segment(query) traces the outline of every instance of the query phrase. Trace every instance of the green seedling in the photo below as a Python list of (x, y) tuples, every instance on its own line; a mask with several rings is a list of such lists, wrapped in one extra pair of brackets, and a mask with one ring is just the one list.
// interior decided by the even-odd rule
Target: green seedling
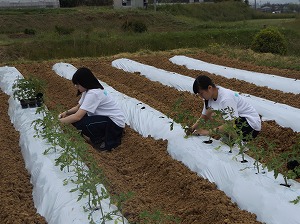
[(210, 144), (212, 143), (212, 139), (215, 138), (219, 138), (220, 134), (220, 132), (215, 128), (223, 124), (224, 122), (223, 120), (221, 111), (217, 110), (215, 110), (212, 115), (212, 119), (208, 120), (201, 119), (201, 118), (197, 120), (197, 125), (196, 129), (202, 129), (209, 130), (209, 133), (208, 140), (203, 141), (203, 143)]
[(296, 143), (292, 145), (291, 150), (293, 155), (294, 156), (290, 158), (287, 164), (287, 169), (292, 171), (294, 174), (294, 178), (292, 179), (300, 178), (300, 145), (300, 137), (298, 137), (298, 139), (294, 142)]
[[(247, 122), (241, 122), (243, 123), (238, 122), (241, 124), (234, 126), (237, 134), (235, 141), (235, 145), (236, 143), (239, 149), (239, 155), (243, 156), (242, 157), (241, 163), (245, 163), (249, 161), (245, 160), (245, 153), (248, 149), (249, 150), (248, 144), (253, 140), (252, 137), (252, 135), (244, 136), (242, 131), (243, 127), (247, 126)], [(239, 119), (238, 117), (237, 119)]]
[(254, 153), (254, 156), (253, 156), (255, 160), (253, 164), (253, 165), (257, 172), (256, 173), (256, 174), (260, 173), (260, 166), (261, 168), (261, 165), (263, 170), (265, 165), (260, 164), (260, 162), (259, 162), (261, 159), (266, 157), (266, 152), (267, 150), (261, 147), (259, 147), (252, 141), (248, 143), (247, 146), (250, 151)]
[(290, 202), (294, 204), (298, 204), (300, 201), (300, 196), (297, 196), (297, 198), (291, 201)]
[(232, 153), (232, 150), (236, 142), (236, 138), (237, 134), (236, 135), (236, 130), (235, 126), (233, 122), (230, 118), (231, 118), (233, 114), (233, 110), (232, 109), (228, 107), (223, 110), (214, 111), (216, 117), (218, 122), (215, 124), (213, 124), (218, 126), (222, 125), (223, 127), (223, 131), (221, 132), (218, 131), (216, 134), (220, 136), (221, 141), (225, 144), (229, 146), (230, 149), (229, 152)]
[(167, 215), (158, 210), (156, 210), (156, 211), (152, 213), (145, 211), (140, 214), (140, 219), (141, 217), (142, 221), (141, 223), (145, 224), (152, 223), (160, 224), (175, 223), (180, 223), (180, 220), (171, 215)]
[[(124, 202), (125, 202), (131, 198), (132, 198), (134, 194), (132, 193), (134, 192), (129, 192), (127, 193), (122, 193), (118, 195), (114, 195), (112, 198), (112, 203), (113, 201), (114, 205), (116, 205), (118, 209), (117, 211), (121, 211), (119, 212), (123, 213), (123, 206)], [(118, 218), (122, 219), (121, 220), (123, 224), (125, 223), (124, 217), (122, 216)], [(113, 215), (118, 216), (119, 216), (119, 213), (118, 212), (114, 212)]]
[(195, 120), (190, 111), (183, 109), (182, 110), (182, 105), (183, 101), (180, 97), (175, 103), (172, 108), (172, 112), (173, 110), (176, 114), (175, 117), (171, 123), (170, 121), (170, 130), (172, 131), (174, 127), (174, 124), (175, 122), (181, 124), (181, 125), (185, 132), (185, 138), (186, 138), (192, 134), (189, 127), (191, 123), (195, 122)]
[(15, 81), (12, 86), (13, 96), (14, 99), (22, 100), (25, 99), (31, 99), (36, 97), (38, 93), (42, 93), (43, 94), (45, 89), (45, 85), (46, 85), (45, 81), (39, 79), (35, 77), (31, 77), (31, 76), (27, 79), (24, 78), (15, 80)]
[[(93, 219), (93, 213), (99, 209), (101, 213), (101, 223), (105, 223), (118, 213), (118, 210), (114, 210), (108, 213), (104, 213), (102, 205), (102, 200), (110, 197), (109, 192), (103, 187), (108, 184), (104, 175), (94, 158), (89, 152), (89, 148), (79, 132), (73, 127), (69, 125), (63, 125), (58, 119), (58, 111), (49, 111), (44, 105), (40, 108), (38, 108), (36, 112), (42, 114), (42, 118), (36, 120), (32, 123), (36, 132), (35, 137), (43, 138), (52, 145), (43, 153), (46, 154), (53, 150), (57, 155), (55, 162), (55, 166), (60, 166), (61, 171), (62, 169), (67, 168), (66, 172), (72, 172), (73, 175), (63, 181), (64, 186), (70, 182), (77, 186), (70, 191), (73, 192), (78, 191), (78, 201), (84, 198), (88, 198), (88, 205), (83, 207), (85, 211), (89, 212), (88, 216), (90, 223), (96, 223)], [(126, 198), (122, 197), (118, 203), (118, 207), (121, 207), (119, 203), (123, 203)], [(62, 148), (59, 150), (56, 148)]]
[(275, 179), (278, 177), (279, 173), (282, 173), (284, 181), (284, 183), (279, 185), (281, 185), (286, 187), (290, 187), (290, 184), (288, 184), (288, 179), (293, 179), (296, 177), (295, 173), (291, 170), (286, 169), (285, 167), (288, 161), (295, 156), (293, 151), (285, 151), (279, 155), (274, 153), (273, 154), (272, 158), (267, 162), (267, 166), (269, 170), (273, 170)]

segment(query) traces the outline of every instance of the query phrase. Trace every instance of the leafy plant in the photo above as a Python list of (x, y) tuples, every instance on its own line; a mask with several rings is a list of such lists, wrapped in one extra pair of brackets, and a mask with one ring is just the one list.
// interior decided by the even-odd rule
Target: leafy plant
[(186, 134), (185, 138), (192, 134), (189, 128), (190, 124), (194, 122), (196, 120), (194, 116), (192, 116), (190, 111), (183, 109), (182, 108), (183, 99), (180, 98), (176, 100), (176, 101), (171, 110), (175, 112), (175, 117), (171, 123), (170, 121), (170, 130), (173, 130), (174, 124), (174, 122), (181, 124), (181, 125), (184, 130)]
[[(235, 125), (236, 132), (237, 134), (235, 142), (237, 145), (239, 149), (239, 155), (243, 156), (242, 157), (241, 163), (245, 163), (249, 161), (245, 160), (245, 151), (249, 150), (248, 145), (248, 141), (249, 143), (252, 139), (252, 135), (244, 136), (244, 134), (242, 130), (243, 128), (244, 127), (248, 125), (246, 121), (239, 124), (240, 125)], [(237, 120), (239, 119), (241, 118), (237, 118)]]
[(160, 211), (158, 210), (156, 210), (156, 211), (152, 213), (145, 211), (140, 214), (140, 218), (144, 220), (141, 223), (147, 224), (148, 223), (164, 224), (167, 223), (180, 223), (180, 220), (171, 215), (166, 215)]
[(65, 26), (60, 26), (56, 25), (55, 28), (55, 32), (59, 34), (60, 35), (69, 35), (73, 33), (74, 31), (74, 29), (73, 28), (63, 27)]
[(229, 146), (230, 150), (228, 151), (231, 153), (234, 146), (236, 142), (236, 136), (237, 136), (236, 132), (236, 128), (232, 120), (229, 119), (233, 116), (233, 112), (232, 108), (229, 108), (229, 107), (222, 110), (218, 110), (214, 111), (214, 118), (215, 122), (214, 126), (218, 126), (222, 125), (223, 127), (223, 131), (221, 132), (218, 131), (216, 134), (220, 137), (221, 142), (222, 142)]
[(126, 20), (122, 25), (122, 29), (125, 31), (131, 31), (137, 33), (142, 33), (147, 31), (148, 30), (147, 26), (144, 22), (135, 20), (134, 21), (130, 21)]
[(18, 100), (35, 98), (36, 97), (38, 93), (44, 93), (45, 85), (46, 85), (44, 81), (35, 77), (29, 77), (28, 79), (22, 78), (15, 81), (12, 86), (13, 94), (13, 98)]
[[(257, 146), (255, 143), (255, 142), (252, 141), (247, 144), (248, 149), (253, 153), (253, 156), (255, 160), (253, 164), (254, 168), (257, 170), (257, 174), (260, 173), (260, 168), (261, 166), (263, 170), (265, 167), (265, 165), (263, 165), (259, 162), (261, 159), (266, 157), (266, 155), (267, 149), (262, 147)], [(274, 147), (274, 145), (272, 144), (270, 144), (270, 147)]]
[(294, 204), (298, 204), (300, 201), (300, 196), (297, 196), (297, 198), (291, 201), (290, 202)]
[(295, 156), (293, 151), (286, 151), (284, 152), (283, 152), (278, 155), (274, 153), (273, 154), (272, 158), (267, 162), (267, 166), (269, 170), (273, 170), (275, 179), (278, 177), (279, 173), (282, 173), (284, 181), (284, 184), (280, 184), (287, 187), (290, 187), (290, 184), (288, 184), (288, 179), (294, 179), (296, 176), (296, 174), (291, 170), (286, 169), (285, 166), (289, 160)]
[(287, 52), (287, 44), (284, 36), (280, 33), (278, 29), (274, 27), (269, 27), (262, 30), (258, 33), (255, 36), (252, 45), (251, 49), (257, 52), (267, 53), (271, 53), (283, 55)]
[(34, 29), (30, 29), (26, 28), (24, 31), (24, 34), (33, 35), (35, 35), (36, 31)]
[(209, 133), (208, 140), (203, 141), (203, 143), (210, 144), (212, 143), (212, 138), (219, 138), (219, 133), (215, 128), (221, 124), (221, 116), (220, 111), (214, 111), (213, 118), (214, 119), (206, 121), (203, 119), (198, 119), (197, 124), (197, 129), (199, 128), (209, 130)]
[[(119, 212), (123, 213), (123, 206), (124, 202), (128, 200), (133, 197), (134, 193), (133, 192), (129, 192), (127, 193), (122, 193), (118, 195), (114, 195), (112, 198), (112, 202), (117, 206)], [(122, 216), (120, 217), (123, 223), (125, 223), (124, 217)], [(114, 215), (119, 215), (116, 213), (114, 213)]]
[[(58, 111), (50, 111), (44, 106), (37, 109), (37, 113), (41, 113), (44, 117), (34, 121), (33, 123), (36, 133), (35, 137), (41, 137), (47, 140), (51, 146), (45, 152), (45, 154), (50, 153), (53, 148), (53, 152), (58, 154), (55, 161), (55, 165), (60, 167), (61, 170), (67, 168), (66, 172), (71, 172), (75, 174), (63, 181), (64, 185), (68, 184), (70, 182), (76, 185), (71, 191), (72, 192), (79, 191), (78, 201), (84, 198), (88, 198), (87, 206), (83, 207), (85, 211), (89, 212), (88, 217), (91, 224), (96, 223), (93, 218), (93, 213), (99, 209), (101, 213), (101, 223), (104, 223), (108, 220), (113, 220), (113, 216), (120, 216), (118, 219), (122, 218), (124, 224), (124, 218), (120, 215), (118, 210), (115, 209), (109, 212), (104, 212), (102, 205), (102, 200), (105, 199), (110, 198), (110, 194), (104, 187), (106, 180), (103, 171), (100, 169), (95, 160), (88, 151), (88, 147), (84, 140), (76, 129), (60, 123), (58, 119)], [(118, 197), (116, 195), (114, 202), (116, 202), (118, 208), (122, 208), (121, 204), (128, 198), (122, 195)], [(88, 167), (84, 165), (88, 163)]]

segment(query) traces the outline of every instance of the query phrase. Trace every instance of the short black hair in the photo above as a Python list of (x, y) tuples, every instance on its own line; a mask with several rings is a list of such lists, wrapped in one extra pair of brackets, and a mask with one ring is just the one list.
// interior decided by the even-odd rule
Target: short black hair
[(199, 90), (207, 90), (209, 85), (210, 86), (215, 87), (215, 84), (213, 82), (208, 76), (204, 75), (199, 75), (201, 76), (198, 76), (195, 80), (193, 84), (193, 92), (196, 94), (200, 93), (199, 92)]

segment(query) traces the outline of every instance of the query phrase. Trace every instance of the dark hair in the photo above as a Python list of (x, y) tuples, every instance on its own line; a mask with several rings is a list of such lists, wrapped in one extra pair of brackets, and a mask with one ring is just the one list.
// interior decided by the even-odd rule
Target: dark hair
[[(72, 78), (72, 81), (74, 85), (76, 85), (78, 84), (87, 89), (87, 90), (92, 89), (96, 89), (101, 88), (99, 89), (104, 89), (104, 88), (93, 74), (90, 69), (83, 67), (81, 68), (79, 68), (74, 74)], [(77, 94), (78, 95), (82, 94), (78, 91)]]
[[(207, 90), (208, 88), (208, 86), (216, 87), (212, 80), (207, 76), (203, 75), (199, 75), (201, 76), (198, 76), (195, 80), (193, 84), (193, 92), (196, 94), (200, 93), (199, 92), (199, 90)], [(205, 108), (208, 109), (208, 100), (205, 100)]]
[(193, 84), (193, 91), (195, 94), (199, 93), (199, 90), (207, 90), (208, 88), (208, 86), (216, 87), (212, 80), (207, 76), (203, 75), (199, 75), (201, 76), (198, 76), (195, 80)]

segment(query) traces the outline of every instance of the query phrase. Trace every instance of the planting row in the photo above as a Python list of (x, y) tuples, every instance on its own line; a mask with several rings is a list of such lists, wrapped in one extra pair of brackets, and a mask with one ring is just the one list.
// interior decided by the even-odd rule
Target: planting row
[[(290, 192), (293, 192), (294, 196), (290, 198), (285, 189), (280, 186), (282, 175), (275, 181), (273, 171), (263, 173), (256, 175), (256, 170), (250, 167), (256, 161), (246, 155), (249, 164), (233, 163), (232, 154), (228, 154), (229, 148), (223, 145), (218, 151), (212, 149), (220, 147), (220, 142), (216, 141), (210, 146), (203, 144), (204, 137), (195, 137), (184, 139), (184, 131), (182, 127), (171, 119), (145, 104), (138, 101), (131, 103), (130, 99), (122, 94), (117, 92), (107, 85), (104, 85), (109, 91), (118, 101), (127, 115), (129, 125), (144, 136), (150, 135), (157, 139), (168, 139), (168, 150), (173, 158), (183, 162), (187, 167), (213, 182), (217, 183), (218, 187), (222, 190), (234, 200), (238, 199), (239, 206), (257, 214), (260, 220), (267, 220), (271, 223), (280, 223), (280, 220), (285, 219), (289, 216), (293, 220), (298, 218), (292, 215), (285, 216), (286, 211), (280, 214), (272, 214), (275, 208), (263, 208), (256, 205), (252, 207), (248, 204), (255, 204), (253, 200), (261, 201), (261, 205), (265, 205), (265, 200), (274, 200), (274, 191), (287, 199), (284, 203), (289, 207), (289, 211), (293, 210), (294, 213), (299, 208), (289, 202), (298, 197), (294, 189), (298, 189), (298, 182), (291, 181), (292, 185)], [(52, 68), (61, 76), (71, 79), (73, 73), (76, 69), (69, 64), (59, 63)], [(283, 201), (271, 203), (273, 204), (282, 205)], [(246, 189), (240, 185), (248, 185), (252, 187)], [(170, 123), (174, 123), (173, 130), (170, 130)], [(274, 186), (270, 188), (270, 179)], [(235, 155), (238, 155), (238, 151), (234, 149)], [(236, 156), (238, 161), (240, 156)], [(273, 189), (272, 193), (268, 189)], [(262, 196), (257, 192), (262, 192)], [(252, 195), (249, 199), (247, 195)], [(163, 79), (169, 79), (162, 76)], [(263, 189), (257, 189), (258, 186)], [(210, 160), (210, 164), (206, 163)], [(257, 194), (257, 197), (252, 196)], [(259, 214), (263, 211), (264, 214)], [(271, 215), (274, 218), (270, 219)]]
[[(39, 108), (33, 107), (26, 109), (23, 108), (16, 96), (24, 90), (32, 90), (32, 95), (37, 86), (33, 84), (32, 80), (26, 80), (32, 85), (25, 88), (17, 84), (25, 83), (23, 76), (14, 68), (8, 67), (0, 68), (0, 88), (7, 94), (11, 96), (9, 100), (9, 109), (8, 113), (14, 126), (20, 133), (20, 144), (26, 167), (31, 175), (32, 184), (34, 185), (33, 192), (33, 198), (35, 206), (40, 214), (45, 217), (48, 223), (93, 223), (97, 222), (116, 223), (128, 223), (121, 215), (117, 207), (110, 202), (109, 194), (103, 185), (103, 181), (100, 170), (92, 166), (87, 168), (83, 160), (83, 156), (92, 165), (92, 159), (88, 160), (87, 151), (87, 146), (79, 135), (71, 129), (60, 129), (57, 120), (57, 114), (49, 111), (44, 106)], [(76, 141), (70, 141), (70, 139), (76, 139)]]
[[(136, 131), (137, 129), (141, 133), (143, 133), (143, 136), (148, 136), (149, 130), (147, 130), (144, 126), (143, 122), (140, 121), (149, 121), (150, 124), (156, 123), (151, 120), (151, 115), (149, 120), (146, 118), (136, 114), (137, 113), (132, 111), (137, 110), (140, 112), (147, 111), (149, 108), (151, 112), (150, 114), (152, 114), (154, 110), (149, 107), (149, 106), (138, 101), (137, 102), (128, 105), (132, 105), (132, 107), (128, 113), (127, 115), (130, 117), (132, 116), (135, 117), (141, 117), (141, 119), (137, 121), (132, 120), (132, 122), (130, 126), (135, 127), (137, 127)], [(161, 136), (165, 136), (164, 135), (164, 133), (169, 131), (170, 133), (170, 124), (174, 121), (167, 118), (167, 122), (164, 123), (159, 125), (158, 126), (154, 132), (151, 132), (154, 136), (157, 132), (157, 138), (161, 138)], [(178, 133), (176, 133), (177, 127), (178, 129), (178, 124), (174, 123), (175, 125), (174, 131), (172, 131), (173, 134), (175, 130), (175, 136), (184, 136), (184, 133), (181, 127), (179, 126), (181, 131)], [(168, 116), (161, 114), (158, 112), (160, 116), (158, 120), (163, 120)], [(71, 69), (65, 69), (67, 70), (61, 69), (64, 71), (70, 71), (71, 76), (74, 72), (75, 69), (76, 72), (76, 68), (73, 68), (73, 70)], [(209, 174), (213, 176), (209, 180), (212, 180), (217, 177), (214, 176), (215, 175)], [(161, 129), (162, 125), (163, 126), (167, 128), (161, 131)], [(215, 144), (213, 147), (209, 147), (210, 150), (215, 147), (217, 146)], [(120, 101), (124, 100), (124, 96), (120, 98)], [(65, 67), (72, 68), (71, 64)], [(184, 148), (180, 147), (180, 151)], [(226, 152), (226, 148), (225, 148), (223, 152)], [(189, 167), (193, 166), (194, 165), (189, 165)], [(165, 137), (164, 137), (164, 139), (169, 139)], [(159, 135), (160, 133), (162, 135), (160, 136)], [(200, 139), (202, 141), (203, 139), (204, 138)], [(248, 160), (251, 162), (253, 161)], [(156, 118), (156, 116), (153, 117)], [(236, 150), (235, 153), (237, 153)], [(207, 172), (210, 173), (210, 171)], [(135, 125), (132, 124), (134, 123)], [(231, 157), (229, 154), (228, 155)]]
[[(152, 66), (147, 65), (128, 59), (123, 58), (112, 61), (112, 66), (123, 70), (129, 72), (134, 73), (138, 73), (153, 81), (157, 81), (167, 86), (173, 87), (181, 91), (187, 91), (193, 94), (192, 85), (193, 87), (194, 78), (156, 68)], [(276, 103), (272, 101), (257, 97), (245, 93), (241, 95), (243, 95), (247, 101), (255, 107), (258, 112), (262, 117), (262, 120), (274, 120), (283, 127), (290, 127), (295, 131), (300, 132), (300, 109), (289, 106), (284, 104)], [(285, 82), (282, 82), (282, 79), (274, 80), (275, 83), (280, 83), (283, 88), (288, 92), (290, 88), (295, 82), (295, 80), (285, 78)], [(264, 80), (260, 78), (261, 84), (267, 86), (269, 80), (272, 75), (264, 74)], [(181, 64), (188, 64), (190, 59), (186, 60), (181, 59)], [(244, 77), (245, 75), (241, 70), (237, 73)], [(252, 74), (251, 79), (252, 81), (255, 80), (255, 74)], [(215, 73), (215, 69), (211, 70), (207, 68), (205, 69)], [(297, 81), (297, 84), (299, 86), (296, 90), (300, 89), (300, 85)], [(235, 76), (236, 79), (239, 76)], [(246, 75), (248, 72), (246, 70)], [(224, 70), (227, 72), (227, 69)]]

